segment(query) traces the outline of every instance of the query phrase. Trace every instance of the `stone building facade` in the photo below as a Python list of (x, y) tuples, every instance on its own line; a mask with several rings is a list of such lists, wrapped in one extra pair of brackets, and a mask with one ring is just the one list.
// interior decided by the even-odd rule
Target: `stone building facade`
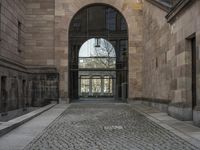
[[(180, 119), (185, 120), (196, 120), (198, 110), (199, 93), (198, 69), (199, 63), (199, 44), (200, 32), (199, 28), (200, 2), (198, 1), (186, 1), (180, 1), (171, 9), (161, 6), (155, 7), (155, 3), (149, 3), (148, 1), (144, 1), (144, 6), (143, 10), (144, 18), (144, 38), (143, 61), (143, 97), (147, 98), (158, 99), (158, 101), (163, 101), (170, 102), (168, 109), (169, 114)], [(192, 51), (192, 40), (196, 41), (195, 46)], [(192, 57), (192, 53), (195, 53), (194, 57)]]
[(70, 23), (75, 15), (80, 9), (93, 4), (97, 5), (102, 4), (110, 6), (119, 11), (124, 17), (128, 26), (128, 93), (127, 101), (139, 101), (163, 108), (173, 116), (183, 120), (194, 120), (196, 124), (199, 124), (200, 86), (199, 60), (200, 34), (200, 21), (199, 17), (200, 13), (200, 1), (196, 0), (175, 0), (177, 1), (164, 0), (66, 0), (0, 0), (1, 12), (0, 53), (0, 59), (1, 111), (16, 109), (28, 105), (41, 106), (53, 100), (70, 102), (69, 97), (69, 33)]
[[(37, 29), (33, 30), (29, 28), (29, 25), (34, 26), (28, 22), (31, 22), (34, 16), (30, 16), (31, 11), (29, 11), (29, 7), (26, 1), (20, 0), (1, 0), (1, 5), (0, 24), (1, 30), (0, 34), (1, 38), (0, 45), (1, 45), (0, 54), (0, 68), (1, 98), (0, 108), (1, 112), (17, 109), (28, 106), (40, 106), (48, 103), (49, 99), (57, 99), (58, 97), (57, 86), (58, 88), (58, 74), (55, 67), (47, 66), (43, 64), (37, 60), (40, 65), (36, 66), (34, 63), (30, 64), (28, 60), (30, 56), (29, 53), (30, 45), (34, 48), (32, 36), (38, 36), (38, 40), (43, 35), (38, 35)], [(43, 54), (37, 54), (38, 59)], [(53, 42), (51, 41), (45, 45), (49, 45)], [(46, 26), (44, 30), (49, 30)], [(51, 26), (51, 30), (53, 30), (53, 26)], [(42, 33), (42, 29), (38, 32)], [(47, 54), (51, 52), (45, 53)]]

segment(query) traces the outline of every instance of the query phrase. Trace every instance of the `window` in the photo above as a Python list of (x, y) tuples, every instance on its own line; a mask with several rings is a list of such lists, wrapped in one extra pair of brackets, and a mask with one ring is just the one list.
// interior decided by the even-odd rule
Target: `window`
[(124, 59), (124, 56), (127, 56), (127, 52), (128, 42), (127, 40), (120, 40), (120, 55), (119, 56), (121, 61), (125, 60)]
[(113, 83), (113, 80), (111, 76), (104, 76), (104, 93), (107, 94), (112, 94), (112, 89), (113, 85), (112, 87)]
[(125, 19), (122, 17), (120, 21), (120, 30), (122, 31), (126, 31), (127, 29), (127, 25)]
[(21, 37), (22, 29), (22, 24), (19, 20), (18, 23), (18, 52), (21, 53), (22, 51), (22, 35)]
[(110, 42), (115, 49), (117, 49), (117, 41), (113, 40), (114, 41), (110, 41)]
[(92, 4), (78, 11), (78, 13), (72, 18), (69, 29), (69, 41), (68, 45), (69, 53), (68, 55), (69, 59), (69, 84), (68, 82), (69, 90), (69, 97), (71, 100), (81, 98), (85, 101), (85, 97), (94, 99), (102, 97), (105, 98), (117, 98), (121, 99), (122, 91), (122, 83), (128, 82), (128, 29), (127, 24), (124, 17), (114, 8), (107, 5), (99, 4)]
[(99, 95), (101, 92), (101, 76), (93, 76), (92, 79), (92, 93), (95, 95)]
[(1, 12), (2, 7), (1, 2), (0, 0), (0, 42), (2, 40), (1, 37), (1, 22), (2, 24), (1, 20), (2, 10)]
[(110, 8), (107, 8), (106, 11), (106, 24), (107, 30), (112, 31), (116, 31), (116, 25), (117, 17), (117, 13), (114, 9)]
[(6, 89), (6, 76), (2, 76), (1, 79), (1, 91)]
[(156, 62), (155, 66), (156, 64), (156, 68), (158, 68), (158, 57), (156, 57), (155, 64)]
[(85, 42), (80, 49), (79, 54), (79, 68), (107, 68), (107, 69), (111, 68), (115, 68), (116, 61), (116, 57), (115, 50), (111, 43), (104, 39), (99, 39), (97, 43), (95, 38), (94, 38)]
[(167, 64), (167, 52), (164, 53), (165, 60), (165, 64)]
[(76, 16), (74, 19), (73, 25), (73, 29), (76, 33), (77, 32), (81, 31), (81, 18), (80, 17), (82, 16)]
[(197, 63), (196, 65), (197, 59), (197, 53), (196, 44), (196, 40), (195, 33), (194, 35), (190, 40), (191, 47), (192, 63), (192, 67), (191, 65), (192, 69), (192, 108), (194, 109), (196, 107), (197, 103), (197, 83), (196, 85), (197, 79)]
[(6, 76), (2, 76), (1, 79), (1, 96), (0, 94), (1, 98), (1, 112), (5, 112), (6, 111), (7, 103), (7, 98), (6, 83), (7, 77)]
[(27, 106), (26, 105), (25, 100), (26, 102), (26, 80), (22, 80), (22, 97), (23, 107)]
[(90, 84), (90, 77), (88, 76), (81, 76), (81, 95), (88, 94), (90, 89), (89, 90)]
[(120, 43), (120, 51), (127, 51), (128, 43), (128, 41), (126, 40), (121, 40)]

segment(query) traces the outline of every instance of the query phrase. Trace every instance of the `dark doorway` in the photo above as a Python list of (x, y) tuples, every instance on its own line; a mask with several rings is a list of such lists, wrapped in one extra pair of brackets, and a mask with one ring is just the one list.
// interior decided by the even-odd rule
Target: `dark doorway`
[(26, 106), (26, 80), (22, 80), (22, 107), (25, 108)]
[[(110, 97), (120, 100), (125, 98), (127, 98), (128, 76), (128, 27), (124, 17), (114, 8), (107, 5), (97, 4), (95, 5), (90, 5), (80, 10), (74, 17), (71, 22), (69, 32), (69, 96), (70, 100), (75, 100), (79, 99), (83, 97), (87, 98), (92, 97), (93, 99), (101, 97), (105, 98)], [(105, 44), (103, 45), (101, 44), (105, 42), (113, 46), (107, 46), (115, 51), (115, 55), (110, 56), (106, 53), (101, 53), (103, 46), (105, 49)], [(92, 46), (96, 51), (96, 55), (83, 55), (86, 53), (81, 53), (83, 56), (79, 56), (81, 48), (86, 44), (85, 48), (85, 52), (89, 52)], [(108, 63), (115, 66), (109, 67), (102, 67), (102, 64)], [(96, 62), (104, 62), (100, 64)], [(82, 64), (84, 67), (79, 66)]]
[(1, 79), (1, 112), (6, 112), (7, 106), (7, 98), (6, 83), (6, 78), (7, 80), (6, 76), (2, 76)]
[(192, 105), (193, 109), (195, 108), (196, 104), (197, 89), (196, 88), (196, 38), (194, 37), (192, 38), (191, 39), (191, 45), (192, 59)]

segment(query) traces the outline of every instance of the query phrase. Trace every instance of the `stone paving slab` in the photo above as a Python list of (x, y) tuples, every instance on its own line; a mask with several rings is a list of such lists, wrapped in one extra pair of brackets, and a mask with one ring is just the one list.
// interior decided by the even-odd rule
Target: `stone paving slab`
[(181, 138), (182, 135), (176, 136), (180, 133), (177, 131), (177, 135), (171, 131), (176, 130), (167, 126), (156, 123), (156, 121), (160, 123), (161, 122), (155, 119), (155, 123), (150, 117), (144, 115), (133, 109), (130, 105), (126, 104), (75, 104), (71, 104), (69, 108), (64, 111), (61, 116), (60, 116), (55, 120), (39, 135), (30, 143), (26, 146), (24, 150), (92, 150), (199, 150), (199, 148), (193, 145), (185, 139)]

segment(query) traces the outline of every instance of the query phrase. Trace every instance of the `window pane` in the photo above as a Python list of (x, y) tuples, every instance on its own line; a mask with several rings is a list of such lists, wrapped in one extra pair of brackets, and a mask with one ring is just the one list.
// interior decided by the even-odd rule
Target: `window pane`
[(126, 58), (127, 54), (128, 44), (127, 40), (121, 40), (120, 43), (120, 60), (122, 61)]
[(90, 85), (89, 80), (89, 76), (81, 76), (81, 93), (82, 95), (88, 93), (89, 93), (89, 85), (90, 87), (89, 83)]
[(110, 8), (106, 9), (106, 20), (107, 30), (114, 31), (116, 30), (116, 21), (117, 13), (114, 9)]
[(113, 82), (113, 81), (112, 77), (108, 76), (105, 76), (104, 79), (104, 93), (107, 94), (112, 94), (112, 90), (113, 86), (112, 88)]
[(94, 95), (102, 93), (101, 92), (101, 80), (100, 76), (93, 76), (92, 81), (92, 92)]
[(127, 25), (125, 20), (122, 16), (120, 24), (120, 29), (123, 31), (127, 30)]
[(88, 40), (81, 46), (79, 53), (79, 57), (116, 57), (115, 49), (111, 43), (104, 39), (100, 38), (99, 39), (97, 38), (93, 38)]
[(79, 68), (103, 68), (107, 69), (106, 68), (108, 69), (115, 68), (116, 60), (116, 58), (79, 58)]

